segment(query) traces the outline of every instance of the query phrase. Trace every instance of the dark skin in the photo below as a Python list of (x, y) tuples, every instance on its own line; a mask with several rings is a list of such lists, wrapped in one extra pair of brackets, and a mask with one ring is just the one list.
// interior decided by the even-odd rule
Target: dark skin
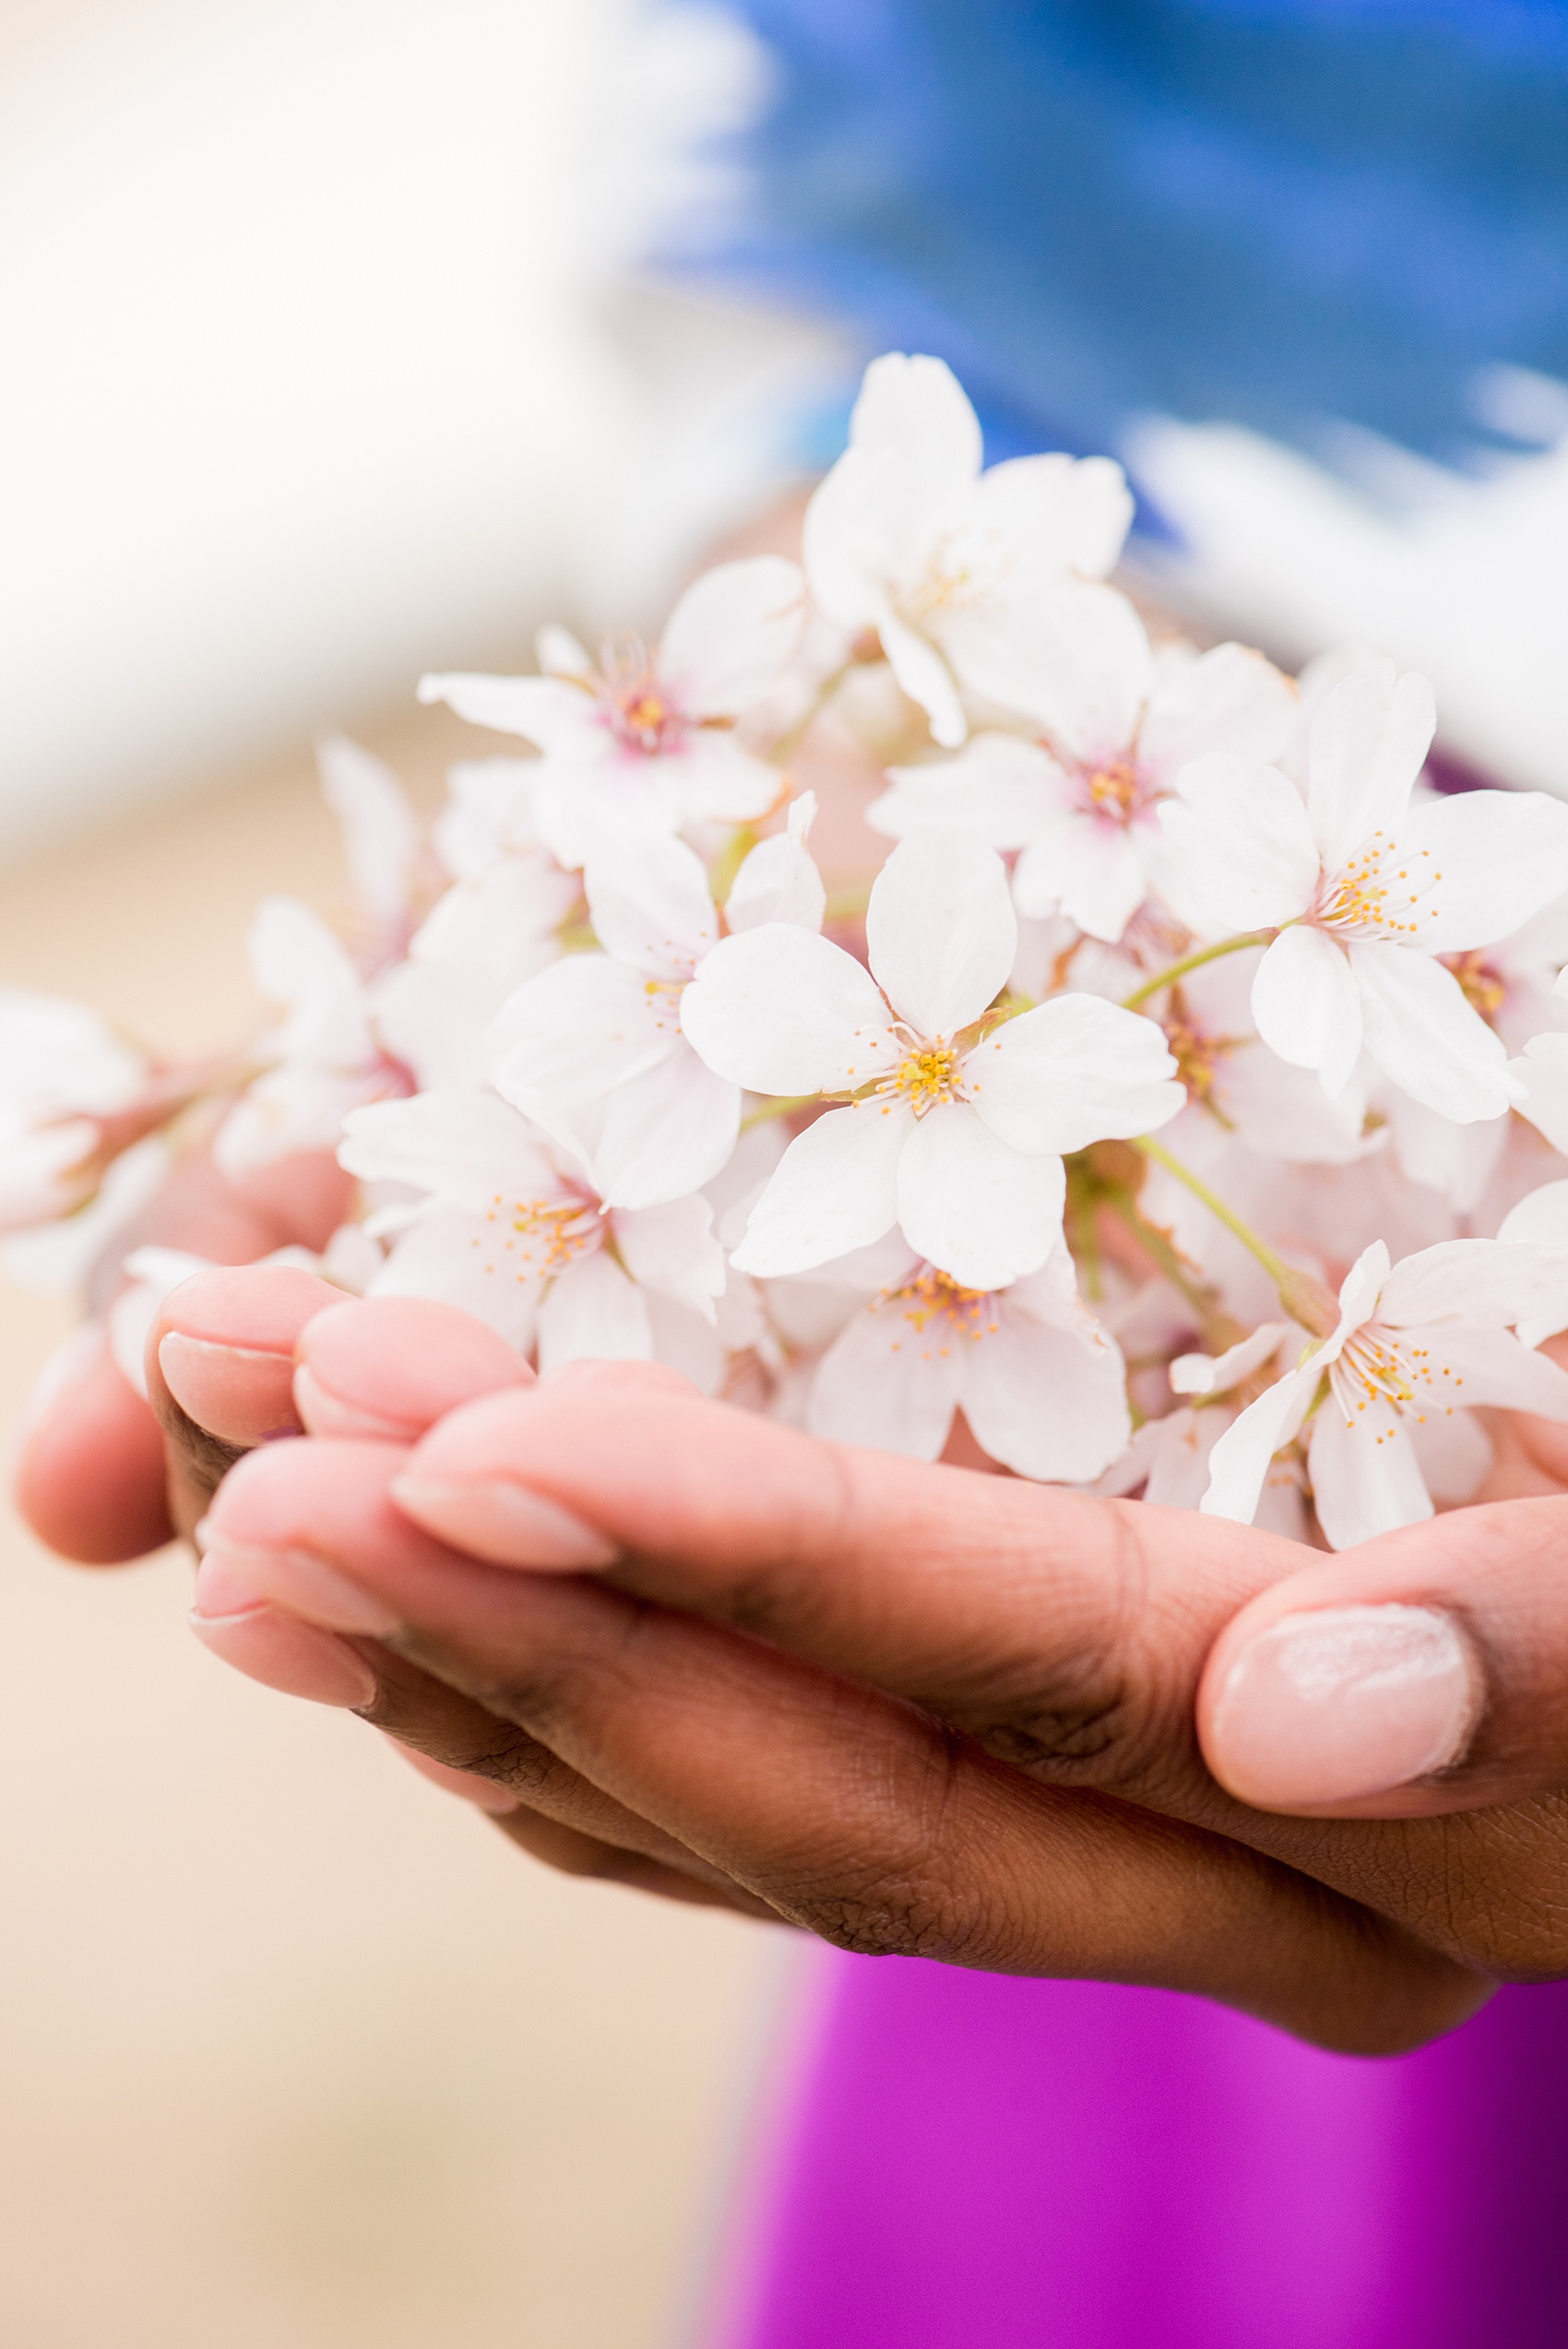
[[(1332, 1560), (1243, 1527), (826, 1444), (701, 1397), (654, 1367), (584, 1364), (541, 1388), (490, 1335), (447, 1308), (391, 1299), (354, 1305), (306, 1275), (257, 1270), (193, 1281), (170, 1300), (150, 1352), (157, 1421), (105, 1362), (57, 1399), (25, 1449), (19, 1496), (46, 1539), (105, 1563), (209, 1513), (208, 1584), (236, 1560), (244, 1601), (217, 1600), (241, 1647), (276, 1623), (359, 1660), (362, 1716), (485, 1793), (508, 1835), (553, 1867), (801, 1925), (846, 1948), (911, 1952), (986, 1969), (1161, 1983), (1231, 2002), (1328, 2046), (1390, 2053), (1451, 2028), (1504, 1980), (1568, 1973), (1568, 1613), (1557, 1596), (1568, 1518), (1568, 1435), (1539, 1421), (1503, 1424), (1490, 1501)], [(1256, 1808), (1232, 1790), (1213, 1696), (1227, 1656), (1285, 1611), (1393, 1599), (1443, 1609), (1462, 1624), (1481, 1690), (1476, 1729), (1457, 1764), (1391, 1795), (1298, 1816)], [(410, 1466), (420, 1478), (495, 1480), (545, 1499), (601, 1536), (611, 1561), (592, 1572), (532, 1571), (438, 1536), (390, 1491)], [(313, 1224), (296, 1182), (233, 1197), (204, 1172), (170, 1210), (182, 1245), (308, 1240), (339, 1212), (325, 1177)], [(159, 1337), (171, 1329), (220, 1346), (233, 1380), (216, 1430), (180, 1407), (157, 1373)], [(310, 1442), (254, 1445), (286, 1410), (296, 1361), (311, 1371)], [(337, 1570), (332, 1595), (288, 1580), (299, 1551)]]

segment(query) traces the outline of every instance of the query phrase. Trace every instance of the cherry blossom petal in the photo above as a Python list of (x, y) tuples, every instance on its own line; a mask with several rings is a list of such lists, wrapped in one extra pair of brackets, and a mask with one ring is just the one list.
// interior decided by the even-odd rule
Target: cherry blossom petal
[(940, 359), (888, 352), (867, 367), (850, 419), (850, 443), (853, 449), (877, 452), (895, 464), (912, 528), (942, 520), (971, 492), (980, 471), (983, 452), (980, 428), (972, 405), (951, 370)]
[(1182, 768), (1204, 753), (1225, 753), (1251, 762), (1275, 763), (1287, 745), (1296, 709), (1296, 694), (1289, 682), (1260, 654), (1232, 642), (1213, 647), (1192, 659), (1160, 662), (1138, 739), (1139, 765), (1168, 787)]
[(897, 1164), (897, 1222), (915, 1252), (967, 1287), (984, 1290), (1003, 1286), (1042, 1266), (1061, 1237), (1065, 1177), (1059, 1157), (1024, 1157), (1003, 1142), (966, 1104), (942, 1103), (918, 1121)]
[(1510, 936), (1568, 891), (1568, 806), (1539, 792), (1479, 790), (1452, 796), (1414, 810), (1398, 828), (1400, 862), (1431, 867), (1434, 878), (1421, 893), (1416, 943), (1428, 955), (1485, 946)]
[(367, 1296), (410, 1296), (435, 1299), (473, 1314), (522, 1353), (532, 1344), (542, 1284), (541, 1275), (532, 1264), (521, 1264), (515, 1252), (497, 1247), (495, 1227), (481, 1216), (456, 1208), (440, 1208), (401, 1232), (366, 1289)]
[(927, 1460), (940, 1457), (956, 1407), (962, 1358), (971, 1341), (954, 1331), (946, 1317), (919, 1296), (897, 1293), (879, 1299), (852, 1316), (818, 1364), (807, 1403), (807, 1428), (815, 1436)]
[(1425, 1415), (1430, 1424), (1455, 1409), (1486, 1406), (1521, 1410), (1557, 1421), (1568, 1420), (1568, 1372), (1544, 1354), (1530, 1348), (1506, 1329), (1443, 1324), (1409, 1331), (1406, 1350), (1420, 1347), (1423, 1391), (1415, 1407), (1419, 1416), (1422, 1399), (1431, 1396)]
[(804, 624), (804, 580), (797, 564), (776, 556), (766, 555), (716, 565), (695, 579), (677, 601), (664, 630), (658, 658), (659, 679), (683, 712), (707, 717), (738, 717), (765, 696), (794, 653)]
[(871, 976), (850, 955), (814, 932), (777, 922), (720, 941), (682, 998), (681, 1026), (707, 1067), (750, 1090), (791, 1097), (853, 1089), (897, 1064), (904, 1052), (890, 1029), (888, 1008)]
[(902, 691), (926, 712), (933, 740), (944, 748), (956, 749), (965, 741), (968, 726), (952, 673), (939, 651), (889, 611), (880, 623), (879, 633), (883, 651)]
[(1523, 1055), (1508, 1062), (1508, 1074), (1522, 1089), (1522, 1096), (1515, 1104), (1523, 1117), (1528, 1120), (1555, 1149), (1568, 1155), (1568, 1034), (1551, 1031), (1533, 1038), (1526, 1044)]
[(866, 919), (867, 953), (873, 973), (895, 1010), (922, 1038), (950, 1038), (980, 1016), (1007, 982), (1016, 946), (1016, 927), (1004, 868), (996, 853), (963, 832), (918, 833), (896, 846), (873, 886)]
[(541, 1096), (568, 1108), (610, 1092), (671, 1057), (681, 1048), (680, 1004), (675, 990), (655, 986), (608, 955), (565, 955), (516, 991), (494, 1021), (489, 1074), (498, 1094), (529, 1114)]
[(1320, 1071), (1324, 1090), (1332, 1099), (1348, 1083), (1362, 1044), (1361, 1000), (1345, 951), (1322, 931), (1303, 924), (1284, 929), (1265, 953), (1253, 982), (1252, 1009), (1261, 1039), (1286, 1062)]
[(671, 1058), (617, 1088), (610, 1097), (593, 1162), (596, 1182), (607, 1205), (648, 1209), (699, 1189), (719, 1174), (732, 1155), (740, 1131), (741, 1088), (710, 1071), (682, 1038)]
[(1392, 1078), (1419, 1101), (1460, 1123), (1501, 1116), (1519, 1095), (1517, 1084), (1509, 1072), (1505, 1047), (1468, 1002), (1453, 973), (1440, 964), (1403, 947), (1371, 940), (1351, 944), (1348, 962), (1360, 996), (1366, 1049)]
[(1568, 1252), (1562, 1244), (1533, 1244), (1517, 1238), (1517, 1226), (1508, 1240), (1464, 1239), (1443, 1242), (1403, 1259), (1388, 1275), (1378, 1302), (1378, 1319), (1396, 1327), (1420, 1327), (1450, 1322), (1501, 1329), (1553, 1309), (1561, 1299), (1568, 1319)]
[(704, 865), (690, 848), (676, 838), (661, 837), (636, 841), (605, 840), (597, 846), (585, 865), (583, 880), (592, 924), (601, 946), (618, 962), (659, 980), (681, 980), (689, 978), (696, 962), (718, 942), (719, 926)]
[(987, 469), (975, 491), (978, 528), (1008, 540), (1023, 562), (1095, 580), (1105, 577), (1118, 562), (1133, 518), (1134, 502), (1121, 464), (1101, 456), (1080, 458), (1053, 453), (1008, 459)]
[(1216, 939), (1292, 921), (1310, 908), (1320, 879), (1320, 858), (1299, 794), (1279, 768), (1217, 752), (1199, 758), (1181, 771), (1177, 798), (1161, 802), (1158, 815), (1170, 848), (1177, 908), (1203, 935)]
[(659, 767), (660, 783), (679, 808), (682, 820), (735, 824), (754, 822), (769, 814), (788, 789), (787, 778), (780, 770), (744, 749), (731, 734), (721, 731), (704, 731), (688, 734), (679, 746), (647, 764)]
[(578, 871), (599, 847), (633, 836), (645, 838), (677, 832), (685, 817), (683, 799), (671, 784), (671, 760), (631, 754), (589, 760), (552, 753), (541, 760), (533, 796), (533, 819), (541, 842), (567, 871)]
[(821, 875), (805, 845), (817, 812), (815, 794), (807, 790), (790, 805), (786, 831), (761, 842), (742, 860), (725, 906), (726, 921), (731, 933), (773, 922), (788, 922), (813, 931), (821, 931), (827, 899)]
[(1272, 1385), (1239, 1416), (1212, 1448), (1208, 1487), (1200, 1504), (1202, 1513), (1242, 1524), (1253, 1522), (1272, 1458), (1298, 1431), (1316, 1393), (1323, 1365), (1316, 1358)]
[(968, 1055), (964, 1063), (965, 1094), (989, 1128), (1013, 1150), (1031, 1154), (1060, 1154), (1087, 1146), (1096, 1140), (1128, 1137), (1158, 1129), (1185, 1106), (1185, 1091), (1173, 1078), (1176, 1067), (1157, 1024), (1093, 995), (1060, 996), (1004, 1024)]
[(588, 760), (612, 754), (612, 739), (600, 720), (595, 698), (583, 688), (557, 678), (446, 673), (423, 675), (419, 682), (418, 698), (422, 704), (445, 703), (467, 722), (525, 737), (543, 751)]
[(595, 672), (595, 663), (588, 649), (574, 634), (559, 623), (547, 622), (536, 632), (535, 653), (539, 669), (543, 675), (576, 679), (590, 678)]
[(1014, 877), (1014, 894), (1019, 911), (1037, 919), (1060, 909), (1088, 936), (1114, 944), (1118, 942), (1149, 890), (1140, 845), (1130, 827), (1086, 812), (1063, 811), (1047, 818), (1018, 861)]
[(1435, 1513), (1408, 1431), (1394, 1409), (1374, 1400), (1349, 1423), (1331, 1394), (1315, 1415), (1307, 1460), (1318, 1520), (1332, 1548), (1344, 1550), (1405, 1525), (1422, 1522)]
[(973, 612), (960, 611), (944, 631), (944, 644), (959, 672), (978, 694), (1034, 718), (1074, 757), (1084, 761), (1123, 755), (1132, 741), (1152, 676), (1146, 632), (1129, 600), (1112, 588), (1058, 578), (980, 603)]
[[(1550, 1251), (1568, 1264), (1568, 1180), (1543, 1184), (1516, 1204), (1500, 1226), (1498, 1238), (1506, 1244), (1527, 1244)], [(1559, 1305), (1555, 1299), (1518, 1321), (1517, 1331), (1522, 1343), (1533, 1347), (1568, 1325), (1568, 1305)]]
[(724, 1254), (713, 1231), (713, 1212), (709, 1202), (701, 1196), (689, 1195), (640, 1208), (616, 1208), (612, 1217), (612, 1228), (623, 1263), (634, 1280), (714, 1323), (714, 1301), (725, 1289)]
[(350, 881), (356, 901), (376, 922), (388, 928), (400, 924), (406, 912), (419, 847), (419, 829), (413, 808), (398, 778), (385, 763), (343, 735), (330, 734), (317, 743), (317, 757), (324, 797), (341, 825)]
[(733, 1267), (765, 1279), (811, 1270), (881, 1239), (897, 1221), (899, 1157), (916, 1125), (912, 1110), (872, 1101), (835, 1110), (822, 1117), (791, 1143), (751, 1216), (743, 1243), (732, 1255)]
[(1174, 1411), (1138, 1432), (1152, 1439), (1152, 1455), (1145, 1482), (1144, 1499), (1155, 1505), (1193, 1510), (1199, 1508), (1210, 1480), (1210, 1463), (1215, 1445), (1230, 1422), (1224, 1410), (1184, 1407)]
[(351, 1110), (346, 1119), (339, 1163), (363, 1180), (406, 1183), (445, 1201), (485, 1214), (500, 1193), (506, 1201), (529, 1200), (554, 1194), (561, 1181), (525, 1119), (493, 1092), (478, 1090), (430, 1092)]
[(1169, 1378), (1172, 1390), (1178, 1394), (1213, 1395), (1229, 1392), (1277, 1354), (1289, 1330), (1286, 1323), (1264, 1323), (1247, 1337), (1214, 1358), (1200, 1353), (1179, 1356), (1170, 1364)]
[(653, 1358), (678, 1372), (704, 1395), (717, 1395), (724, 1382), (726, 1350), (725, 1333), (701, 1316), (657, 1292), (643, 1291), (652, 1336)]
[(963, 829), (999, 851), (1017, 848), (1032, 838), (1073, 789), (1069, 777), (1041, 746), (1002, 733), (976, 735), (956, 757), (918, 766), (896, 766), (887, 770), (893, 786), (866, 811), (866, 823), (882, 834), (898, 839), (918, 829)]
[(1375, 658), (1362, 663), (1324, 696), (1310, 725), (1307, 807), (1313, 833), (1329, 871), (1339, 869), (1373, 833), (1392, 834), (1401, 826), (1412, 787), (1424, 763), (1435, 729), (1435, 701), (1430, 682), (1413, 671), (1398, 676), (1392, 662)]
[(574, 1263), (552, 1281), (537, 1311), (538, 1363), (541, 1376), (577, 1359), (652, 1359), (652, 1332), (647, 1301), (636, 1286), (605, 1251), (598, 1250)]
[(1362, 1251), (1342, 1282), (1338, 1294), (1339, 1320), (1332, 1337), (1314, 1358), (1320, 1370), (1327, 1367), (1340, 1353), (1345, 1338), (1372, 1317), (1379, 1308), (1382, 1294), (1390, 1274), (1390, 1253), (1385, 1241), (1374, 1240)]
[(1433, 1420), (1405, 1422), (1420, 1471), (1431, 1499), (1439, 1505), (1462, 1505), (1474, 1501), (1496, 1460), (1493, 1446), (1481, 1424), (1468, 1410), (1455, 1410)]
[(1088, 1336), (1032, 1316), (1007, 1293), (993, 1301), (998, 1323), (994, 1331), (959, 1341), (962, 1406), (976, 1439), (990, 1457), (1024, 1477), (1044, 1481), (1083, 1484), (1093, 1480), (1124, 1451), (1131, 1435), (1123, 1358), (1115, 1346), (1097, 1332)]
[(881, 628), (891, 610), (878, 574), (891, 562), (891, 534), (896, 526), (897, 470), (885, 455), (850, 446), (819, 484), (808, 504), (802, 525), (802, 558), (812, 598), (826, 619), (851, 633), (870, 624)]

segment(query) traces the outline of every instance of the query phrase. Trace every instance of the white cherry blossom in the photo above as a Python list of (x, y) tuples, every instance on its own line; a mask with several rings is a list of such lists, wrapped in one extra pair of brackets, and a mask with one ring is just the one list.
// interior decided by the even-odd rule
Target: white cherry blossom
[(694, 1195), (640, 1210), (607, 1209), (586, 1171), (494, 1093), (476, 1089), (430, 1092), (351, 1111), (345, 1119), (340, 1163), (366, 1181), (401, 1186), (415, 1197), (379, 1207), (368, 1228), (390, 1239), (389, 1253), (367, 1293), (437, 1297), (475, 1313), (522, 1352), (535, 1351), (541, 1370), (581, 1357), (667, 1360), (688, 1371), (726, 1281), (708, 1201)]
[(516, 990), (561, 955), (560, 928), (579, 900), (578, 882), (543, 856), (510, 856), (484, 864), (443, 894), (411, 939), (405, 957), (374, 988), (368, 1002), (375, 1034), (392, 1060), (409, 1070), (421, 1089), (479, 1082), (493, 1053), (492, 1025)]
[(958, 1410), (983, 1450), (996, 1462), (1035, 1480), (1080, 1483), (1093, 1478), (1127, 1443), (1130, 1427), (1122, 1354), (1079, 1299), (1072, 1256), (1059, 1244), (1041, 1269), (992, 1292), (969, 1289), (907, 1251), (903, 1265), (850, 1318), (824, 1356), (812, 1381), (806, 1424), (817, 1435), (930, 1460), (939, 1457)]
[(1053, 690), (1048, 739), (1038, 742), (1004, 733), (980, 733), (952, 761), (890, 769), (894, 787), (867, 812), (871, 825), (896, 838), (924, 827), (963, 825), (1001, 851), (1021, 850), (1014, 873), (1015, 900), (1022, 915), (1039, 918), (1061, 912), (1093, 938), (1115, 943), (1156, 884), (1168, 851), (1158, 808), (1172, 793), (1179, 771), (1200, 754), (1216, 752), (1263, 761), (1273, 760), (1287, 739), (1294, 712), (1293, 688), (1262, 656), (1231, 643), (1198, 655), (1188, 646), (1152, 647), (1132, 606), (1123, 605), (1123, 624), (1093, 658), (1072, 665)]
[(274, 896), (264, 900), (253, 922), (248, 943), (257, 991), (285, 1012), (281, 1023), (261, 1041), (257, 1055), (267, 1064), (226, 1118), (214, 1142), (214, 1157), (224, 1173), (236, 1176), (296, 1152), (334, 1149), (340, 1135), (345, 1113), (354, 1106), (410, 1089), (410, 1074), (391, 1061), (374, 1033), (365, 984), (352, 956), (333, 931), (309, 908), (291, 898)]
[[(600, 844), (584, 869), (584, 888), (600, 952), (568, 955), (515, 993), (499, 1022), (488, 1073), (496, 1091), (588, 1159), (608, 1204), (650, 1207), (701, 1188), (726, 1164), (736, 1145), (742, 1109), (741, 1086), (707, 1067), (682, 1032), (681, 1005), (685, 989), (719, 936), (720, 919), (701, 860), (677, 839)], [(816, 808), (808, 793), (791, 806), (787, 831), (754, 848), (734, 877), (724, 915), (731, 932), (778, 920), (819, 931), (826, 901), (821, 880), (804, 845)]]
[(1214, 1447), (1204, 1513), (1252, 1523), (1271, 1459), (1313, 1418), (1307, 1463), (1319, 1522), (1333, 1548), (1345, 1548), (1432, 1514), (1431, 1478), (1422, 1461), (1463, 1452), (1483, 1469), (1489, 1452), (1470, 1411), (1490, 1405), (1568, 1421), (1568, 1373), (1522, 1342), (1514, 1327), (1568, 1314), (1568, 1253), (1558, 1246), (1461, 1239), (1426, 1249), (1391, 1267), (1387, 1245), (1376, 1240), (1360, 1254), (1339, 1291), (1339, 1319), (1331, 1335), (1246, 1409)]
[(19, 1228), (71, 1212), (94, 1192), (103, 1161), (103, 1118), (129, 1106), (142, 1086), (146, 1070), (142, 1057), (115, 1036), (107, 1022), (87, 1007), (33, 991), (0, 986), (0, 1229)]
[[(1215, 1358), (1199, 1352), (1178, 1356), (1169, 1364), (1169, 1384), (1178, 1399), (1176, 1407), (1139, 1427), (1123, 1454), (1095, 1484), (1096, 1494), (1117, 1499), (1136, 1492), (1154, 1505), (1196, 1510), (1209, 1485), (1211, 1456), (1218, 1441), (1236, 1421), (1243, 1406), (1236, 1392), (1271, 1374), (1292, 1338), (1298, 1349), (1303, 1335), (1283, 1322), (1267, 1322)], [(1303, 1537), (1300, 1479), (1277, 1465), (1265, 1480), (1253, 1522), (1289, 1539)]]
[(825, 615), (852, 635), (873, 630), (902, 689), (927, 712), (936, 741), (954, 748), (966, 739), (962, 686), (1004, 706), (1032, 713), (1082, 644), (1120, 629), (1119, 599), (1099, 585), (1117, 561), (1133, 513), (1123, 469), (1110, 459), (1041, 456), (1014, 459), (982, 471), (981, 432), (973, 409), (948, 367), (934, 358), (889, 354), (869, 366), (851, 419), (849, 445), (813, 495), (804, 524), (803, 558), (812, 595)]
[(1362, 665), (1324, 696), (1312, 727), (1307, 802), (1279, 768), (1215, 753), (1195, 761), (1179, 777), (1179, 797), (1160, 807), (1176, 866), (1175, 906), (1202, 935), (1216, 939), (1261, 928), (1277, 930), (1254, 979), (1252, 1005), (1260, 1035), (1287, 1062), (1317, 1070), (1331, 1098), (1348, 1084), (1362, 1049), (1415, 1099), (1459, 1122), (1498, 1116), (1522, 1093), (1501, 1041), (1467, 1002), (1457, 978), (1437, 957), (1485, 946), (1508, 934), (1568, 888), (1568, 809), (1540, 794), (1478, 791), (1410, 808), (1410, 795), (1431, 740), (1434, 705), (1427, 681), (1375, 660)]
[(413, 924), (415, 896), (422, 855), (419, 823), (409, 797), (397, 775), (382, 761), (346, 736), (332, 733), (317, 742), (317, 756), (323, 796), (340, 824), (350, 889), (366, 933), (367, 959), (373, 966), (402, 952)]
[(564, 867), (578, 869), (605, 835), (675, 833), (693, 822), (745, 823), (763, 817), (781, 796), (785, 778), (739, 741), (735, 722), (769, 693), (795, 650), (803, 624), (802, 583), (797, 565), (767, 555), (718, 566), (702, 575), (677, 602), (655, 654), (633, 639), (597, 664), (561, 629), (546, 632), (540, 647), (548, 673), (534, 678), (453, 674), (426, 676), (418, 688), (422, 701), (445, 701), (470, 722), (526, 737), (543, 753), (530, 813), (540, 836)]
[(683, 1031), (710, 1069), (752, 1091), (790, 1097), (834, 1096), (843, 1100), (792, 1142), (754, 1212), (735, 1264), (763, 1278), (809, 1269), (872, 1243), (897, 1224), (914, 1252), (966, 1287), (989, 1291), (1042, 1268), (1059, 1239), (1064, 1191), (1062, 1154), (1100, 1139), (1142, 1133), (1167, 1121), (1185, 1099), (1158, 1026), (1093, 996), (1069, 994), (996, 1025), (985, 1018), (1013, 966), (1016, 926), (1001, 859), (966, 834), (920, 833), (896, 848), (873, 889), (866, 920), (870, 972), (844, 950), (806, 931), (774, 922), (721, 942), (707, 957), (682, 1002)]

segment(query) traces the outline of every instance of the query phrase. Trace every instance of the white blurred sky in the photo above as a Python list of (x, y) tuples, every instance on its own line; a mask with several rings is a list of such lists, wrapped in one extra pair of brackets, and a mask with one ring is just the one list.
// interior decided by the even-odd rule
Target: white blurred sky
[[(676, 187), (693, 129), (756, 102), (756, 54), (713, 7), (647, 15), (636, 0), (0, 0), (0, 851), (401, 699), (422, 668), (520, 657), (534, 622), (554, 608), (592, 623), (645, 619), (682, 562), (770, 473), (789, 402), (833, 367), (827, 345), (800, 327), (624, 286), (639, 233)], [(1352, 635), (1433, 670), (1451, 745), (1511, 779), (1568, 789), (1568, 457), (1543, 455), (1489, 488), (1402, 478), (1409, 516), (1349, 497), (1296, 459), (1238, 434), (1149, 426), (1145, 469), (1197, 548), (1187, 581), (1216, 617), (1295, 656)]]

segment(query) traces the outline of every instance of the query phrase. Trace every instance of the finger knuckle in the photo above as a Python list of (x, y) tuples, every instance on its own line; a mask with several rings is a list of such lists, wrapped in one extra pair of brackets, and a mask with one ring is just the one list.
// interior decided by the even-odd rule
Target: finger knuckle
[(1051, 1624), (1051, 1659), (1018, 1653), (992, 1673), (983, 1693), (960, 1714), (947, 1714), (993, 1758), (1050, 1784), (1147, 1795), (1158, 1781), (1186, 1772), (1195, 1749), (1183, 1660), (1189, 1645), (1165, 1608), (1156, 1608), (1151, 1596), (1150, 1561), (1141, 1530), (1123, 1508), (1108, 1503), (1106, 1522), (1112, 1529), (1094, 1586), (1085, 1596), (1081, 1634), (1058, 1614)]

